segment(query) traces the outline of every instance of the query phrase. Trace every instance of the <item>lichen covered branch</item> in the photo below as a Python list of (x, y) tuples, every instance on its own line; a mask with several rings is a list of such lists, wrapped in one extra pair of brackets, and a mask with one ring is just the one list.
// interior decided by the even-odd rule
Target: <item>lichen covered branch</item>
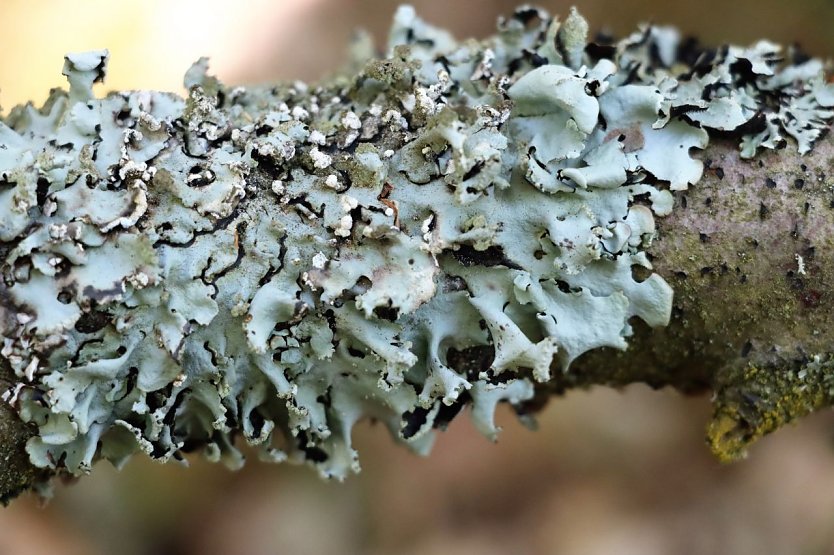
[(189, 97), (142, 91), (95, 97), (91, 87), (106, 74), (106, 51), (66, 56), (69, 92), (55, 91), (43, 108), (17, 107), (0, 125), (0, 326), (3, 384), (1, 497), (5, 499), (55, 473), (84, 474), (101, 458), (120, 466), (137, 450), (163, 462), (196, 450), (233, 467), (242, 465), (241, 440), (267, 460), (309, 462), (325, 476), (340, 478), (360, 467), (350, 436), (355, 422), (371, 417), (386, 424), (393, 436), (421, 453), (464, 406), (485, 436), (495, 438), (494, 409), (507, 402), (525, 419), (550, 395), (575, 387), (643, 382), (687, 390), (713, 388), (718, 400), (709, 439), (720, 456), (733, 459), (753, 439), (804, 413), (831, 403), (831, 339), (832, 143), (821, 141), (834, 115), (834, 92), (821, 64), (764, 41), (749, 48), (697, 49), (669, 28), (646, 27), (613, 45), (587, 40), (588, 25), (574, 10), (564, 21), (528, 7), (501, 21), (495, 37), (461, 43), (402, 8), (397, 14), (386, 58), (357, 51), (355, 71), (314, 87), (300, 83), (245, 89), (220, 85), (201, 60), (185, 75)]

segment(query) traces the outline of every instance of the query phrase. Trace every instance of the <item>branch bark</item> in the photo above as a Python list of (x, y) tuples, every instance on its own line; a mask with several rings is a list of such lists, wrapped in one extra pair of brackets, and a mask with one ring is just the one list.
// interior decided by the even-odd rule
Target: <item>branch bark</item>
[[(48, 475), (44, 471), (33, 466), (25, 450), (26, 441), (36, 433), (35, 427), (25, 424), (11, 407), (5, 403), (0, 403), (0, 503), (6, 504), (23, 492), (28, 490), (36, 484), (48, 479)], [(4, 389), (10, 388), (15, 381), (12, 373), (4, 359), (0, 359), (0, 372), (2, 376), (0, 383)]]
[(740, 457), (750, 442), (796, 418), (833, 403), (826, 373), (821, 370), (811, 382), (799, 377), (810, 366), (815, 370), (821, 361), (831, 360), (833, 343), (834, 239), (834, 142), (829, 136), (804, 158), (790, 149), (768, 152), (753, 160), (741, 160), (733, 143), (715, 137), (702, 157), (708, 168), (702, 180), (687, 191), (676, 194), (676, 211), (659, 222), (658, 236), (650, 249), (656, 269), (676, 290), (675, 303), (671, 325), (657, 330), (642, 329), (626, 352), (594, 351), (571, 372), (565, 386), (603, 384), (618, 386), (640, 381), (655, 386), (672, 386), (683, 391), (711, 391), (715, 409), (708, 436), (711, 447), (723, 461)]

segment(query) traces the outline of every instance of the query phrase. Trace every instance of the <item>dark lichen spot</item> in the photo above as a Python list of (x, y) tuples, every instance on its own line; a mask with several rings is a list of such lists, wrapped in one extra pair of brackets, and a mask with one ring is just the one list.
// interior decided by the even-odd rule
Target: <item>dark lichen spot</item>
[(312, 444), (308, 440), (307, 435), (304, 431), (298, 433), (298, 444), (299, 448), (304, 454), (306, 459), (314, 463), (325, 463), (329, 458), (328, 454), (322, 449)]
[(399, 309), (395, 307), (389, 306), (378, 306), (373, 309), (373, 314), (378, 318), (392, 322), (396, 321), (399, 315)]
[(440, 403), (438, 411), (432, 424), (433, 428), (445, 430), (448, 425), (460, 412), (462, 408), (471, 402), (471, 395), (467, 392), (463, 392), (453, 404), (447, 405), (443, 403)]
[(89, 312), (82, 314), (75, 324), (74, 329), (80, 333), (88, 334), (98, 332), (110, 323), (110, 315), (106, 312), (96, 310), (92, 310)]
[(759, 213), (759, 218), (760, 220), (764, 220), (768, 218), (770, 213), (770, 211), (768, 207), (763, 203), (765, 202), (761, 202), (760, 205), (758, 215)]
[(366, 354), (362, 351), (348, 345), (347, 349), (348, 353), (353, 357), (363, 359), (365, 358)]
[(408, 439), (412, 437), (426, 424), (429, 411), (430, 410), (422, 407), (416, 407), (411, 411), (405, 412), (402, 416), (402, 424), (400, 432), (404, 439)]
[(741, 354), (742, 358), (746, 358), (748, 356), (752, 349), (753, 345), (751, 341), (747, 340), (742, 347), (741, 352)]
[(495, 266), (504, 266), (508, 268), (521, 270), (522, 268), (507, 258), (500, 246), (493, 245), (484, 250), (477, 250), (473, 247), (469, 245), (461, 245), (457, 250), (451, 251), (454, 258), (464, 266), (469, 267), (478, 265), (490, 267)]
[(566, 280), (556, 279), (555, 283), (560, 291), (564, 293), (569, 293), (575, 291)]
[(46, 202), (47, 197), (49, 192), (50, 182), (42, 177), (37, 180), (36, 191), (37, 205), (43, 208)]

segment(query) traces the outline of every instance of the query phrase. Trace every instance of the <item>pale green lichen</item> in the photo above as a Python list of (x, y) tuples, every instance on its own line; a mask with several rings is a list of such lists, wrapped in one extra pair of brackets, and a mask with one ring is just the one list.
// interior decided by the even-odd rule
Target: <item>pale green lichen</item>
[[(359, 464), (351, 443), (351, 428), (362, 418), (380, 419), (399, 438), (421, 452), (461, 406), (470, 402), (476, 428), (495, 437), (494, 410), (499, 401), (521, 406), (552, 373), (565, 371), (578, 356), (597, 347), (627, 348), (633, 316), (658, 327), (669, 322), (673, 290), (652, 268), (645, 251), (655, 234), (654, 218), (672, 212), (672, 194), (700, 180), (704, 167), (689, 151), (707, 146), (707, 128), (740, 134), (744, 154), (780, 146), (788, 135), (806, 152), (832, 117), (833, 93), (815, 59), (775, 72), (779, 47), (728, 48), (687, 65), (679, 58), (680, 38), (672, 29), (648, 27), (612, 46), (587, 45), (588, 24), (574, 10), (564, 22), (532, 8), (520, 9), (489, 40), (460, 42), (401, 7), (396, 17), (387, 59), (367, 61), (357, 75), (318, 88), (299, 83), (270, 89), (228, 89), (206, 74), (206, 61), (200, 60), (186, 75), (189, 98), (150, 92), (117, 93), (97, 100), (90, 87), (104, 76), (106, 54), (98, 52), (66, 57), (70, 93), (55, 92), (43, 108), (17, 107), (0, 126), (0, 238), (4, 245), (0, 302), (1, 353), (20, 381), (4, 395), (24, 420), (39, 426), (27, 449), (34, 465), (82, 473), (101, 457), (120, 465), (135, 450), (165, 461), (197, 448), (234, 466), (243, 460), (234, 440), (240, 434), (269, 460), (309, 461), (325, 476), (341, 477)], [(452, 363), (453, 353), (479, 347), (493, 351), (490, 367), (464, 369)], [(632, 277), (636, 268), (647, 270), (647, 280)]]

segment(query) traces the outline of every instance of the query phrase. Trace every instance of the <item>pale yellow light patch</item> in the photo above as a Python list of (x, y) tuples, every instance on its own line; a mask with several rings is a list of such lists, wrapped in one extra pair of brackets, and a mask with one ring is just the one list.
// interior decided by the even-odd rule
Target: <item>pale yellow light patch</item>
[(201, 55), (210, 57), (211, 72), (222, 78), (234, 75), (237, 68), (251, 62), (254, 47), (270, 44), (270, 38), (280, 34), (282, 25), (290, 26), (298, 15), (323, 0), (245, 0), (238, 2), (218, 0), (51, 0), (47, 1), (3, 0), (0, 11), (0, 106), (5, 114), (14, 105), (31, 100), (38, 106), (45, 100), (51, 87), (67, 87), (61, 72), (64, 55), (68, 52), (107, 48), (111, 53), (107, 81), (97, 94), (112, 90), (149, 89), (182, 92), (182, 75)]

